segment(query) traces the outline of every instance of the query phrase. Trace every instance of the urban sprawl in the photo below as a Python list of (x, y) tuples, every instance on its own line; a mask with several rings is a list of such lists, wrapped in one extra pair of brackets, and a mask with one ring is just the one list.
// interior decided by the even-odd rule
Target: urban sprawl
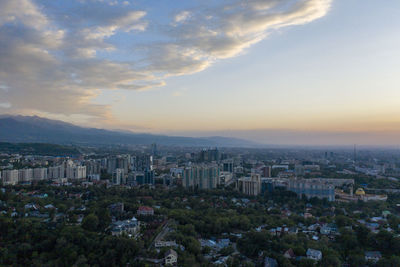
[(400, 266), (400, 152), (396, 150), (344, 148), (340, 149), (304, 149), (188, 148), (159, 146), (153, 144), (148, 146), (80, 148), (72, 155), (35, 155), (26, 151), (14, 152), (0, 151), (0, 225), (2, 232), (0, 239), (0, 265), (69, 266), (266, 266)]

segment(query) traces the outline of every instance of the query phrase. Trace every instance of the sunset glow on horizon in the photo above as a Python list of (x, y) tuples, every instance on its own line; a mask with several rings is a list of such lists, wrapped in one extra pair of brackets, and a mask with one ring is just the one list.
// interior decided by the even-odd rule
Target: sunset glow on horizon
[(400, 11), (400, 2), (392, 0), (382, 2), (370, 0), (363, 1), (313, 0), (190, 1), (54, 0), (2, 0), (0, 4), (0, 114), (14, 114), (35, 115), (62, 120), (84, 126), (171, 135), (202, 136), (220, 135), (247, 139), (266, 144), (350, 145), (355, 143), (369, 145), (396, 145), (400, 143)]

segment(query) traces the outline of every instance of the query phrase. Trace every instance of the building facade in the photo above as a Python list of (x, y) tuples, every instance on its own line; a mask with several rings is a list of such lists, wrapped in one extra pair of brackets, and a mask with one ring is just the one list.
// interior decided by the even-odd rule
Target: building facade
[(237, 186), (240, 192), (247, 195), (254, 196), (255, 196), (261, 193), (261, 178), (260, 174), (258, 174), (252, 173), (250, 177), (246, 177), (238, 179), (238, 183)]
[(188, 167), (184, 169), (183, 174), (183, 184), (182, 182), (183, 187), (188, 188), (211, 189), (216, 188), (220, 182), (219, 180), (220, 176), (220, 167), (216, 164), (209, 164), (205, 165), (197, 165)]
[(326, 198), (330, 201), (335, 201), (335, 186), (328, 181), (324, 181), (324, 179), (289, 179), (287, 190), (294, 192), (300, 197), (304, 195), (308, 198), (316, 197), (320, 199)]

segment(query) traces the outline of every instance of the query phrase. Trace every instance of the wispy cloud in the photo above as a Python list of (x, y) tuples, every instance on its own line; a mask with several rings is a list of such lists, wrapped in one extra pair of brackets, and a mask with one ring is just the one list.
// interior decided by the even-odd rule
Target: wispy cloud
[[(71, 0), (65, 1), (1, 0), (0, 5), (0, 95), (1, 102), (0, 112), (45, 112), (51, 114), (74, 115), (79, 114), (96, 118), (112, 118), (111, 106), (93, 103), (101, 90), (125, 89), (130, 90), (144, 90), (165, 85), (165, 79), (170, 76), (185, 75), (202, 71), (218, 61), (239, 55), (247, 48), (267, 37), (271, 31), (287, 26), (304, 24), (324, 16), (330, 8), (331, 0), (269, 0), (231, 1), (206, 7), (200, 6), (191, 9), (177, 10), (169, 22), (163, 24), (150, 14), (146, 7), (139, 7), (127, 1)], [(147, 32), (156, 37), (140, 39), (140, 34)], [(121, 54), (130, 54), (131, 58), (121, 59)], [(131, 49), (139, 46), (146, 49)], [(119, 38), (124, 41), (114, 41)]]

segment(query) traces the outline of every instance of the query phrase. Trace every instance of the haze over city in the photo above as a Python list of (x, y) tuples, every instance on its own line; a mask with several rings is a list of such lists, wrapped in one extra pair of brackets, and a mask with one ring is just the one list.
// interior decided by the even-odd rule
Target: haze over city
[(399, 145), (400, 123), (400, 68), (399, 1), (348, 0), (212, 1), (143, 1), (93, 0), (62, 1), (58, 0), (1, 0), (0, 5), (0, 114), (33, 115), (70, 122), (82, 126), (184, 136), (222, 136), (242, 138), (265, 144), (326, 145)]
[(0, 266), (197, 267), (400, 267), (400, 0), (104, 0), (0, 0)]

